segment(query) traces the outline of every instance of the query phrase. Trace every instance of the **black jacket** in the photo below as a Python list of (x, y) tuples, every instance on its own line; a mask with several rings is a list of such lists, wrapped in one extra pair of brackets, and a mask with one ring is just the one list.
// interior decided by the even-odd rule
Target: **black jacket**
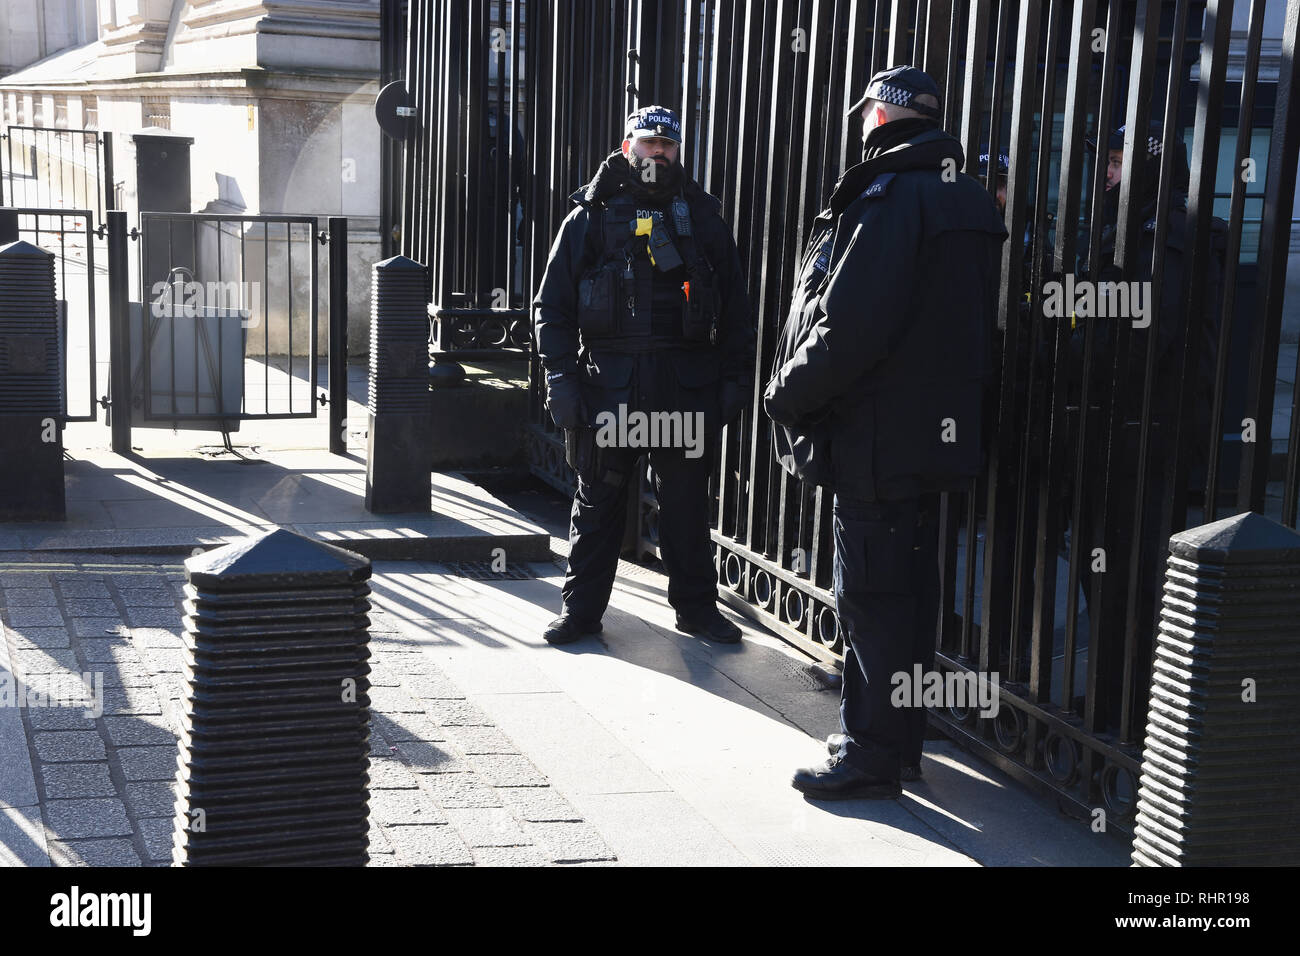
[[(1161, 287), (1154, 291), (1158, 301), (1157, 329), (1131, 329), (1126, 356), (1127, 370), (1123, 417), (1134, 423), (1141, 419), (1148, 347), (1153, 341), (1156, 350), (1151, 419), (1164, 424), (1179, 414), (1177, 386), (1186, 344), (1187, 309), (1185, 300), (1187, 221), (1186, 207), (1189, 174), (1185, 144), (1175, 138), (1171, 180), (1172, 194), (1167, 215)], [(1210, 218), (1210, 255), (1207, 263), (1205, 316), (1197, 329), (1197, 365), (1190, 388), (1193, 398), (1190, 425), (1196, 431), (1192, 444), (1200, 454), (1208, 427), (1215, 372), (1224, 284), (1224, 251), (1227, 228), (1222, 219)], [(1141, 228), (1132, 280), (1151, 282), (1157, 223), (1158, 156), (1144, 155), (1147, 166), (1140, 196), (1135, 196)], [(1090, 403), (1095, 405), (1111, 387), (1115, 359), (1116, 321), (1132, 321), (1128, 318), (1098, 317), (1095, 324)], [(1126, 278), (1115, 263), (1119, 186), (1106, 195), (1098, 254), (1098, 282), (1121, 282)], [(1071, 402), (1078, 404), (1087, 323), (1078, 319), (1071, 337)], [(1080, 242), (1078, 277), (1087, 280), (1087, 242)]]
[(667, 342), (652, 352), (633, 353), (582, 341), (577, 324), (579, 279), (600, 259), (603, 243), (602, 217), (605, 204), (623, 190), (631, 190), (639, 206), (666, 210), (673, 195), (647, 195), (619, 151), (605, 161), (590, 182), (569, 196), (576, 206), (565, 219), (554, 242), (540, 288), (534, 300), (537, 351), (547, 371), (579, 371), (583, 384), (584, 400), (591, 423), (601, 411), (616, 411), (620, 402), (643, 411), (705, 411), (710, 431), (722, 424), (723, 403), (738, 408), (752, 392), (755, 349), (754, 318), (737, 247), (729, 228), (719, 215), (721, 203), (682, 172), (679, 190), (689, 205), (697, 246), (714, 270), (714, 280), (720, 296), (716, 345)]
[(992, 199), (976, 180), (959, 173), (963, 152), (954, 138), (930, 124), (897, 146), (849, 169), (837, 185), (829, 206), (815, 221), (765, 396), (765, 406), (776, 425), (774, 449), (783, 466), (803, 479), (830, 486), (840, 495), (868, 500), (904, 499), (929, 490), (961, 487), (980, 469), (982, 456), (981, 406), (990, 371), (989, 345), (994, 327), (1001, 244), (1008, 236)]

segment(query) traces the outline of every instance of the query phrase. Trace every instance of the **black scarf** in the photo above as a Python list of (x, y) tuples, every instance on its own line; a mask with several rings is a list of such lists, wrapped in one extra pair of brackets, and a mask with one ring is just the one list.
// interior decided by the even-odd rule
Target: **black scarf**
[(830, 211), (838, 215), (864, 191), (876, 177), (883, 173), (915, 169), (937, 169), (942, 167), (945, 159), (952, 158), (960, 169), (964, 158), (960, 143), (931, 120), (920, 118), (908, 118), (887, 123), (871, 131), (864, 146), (864, 161), (846, 170), (832, 193), (829, 204)]
[(862, 157), (864, 161), (870, 160), (908, 140), (922, 132), (939, 128), (938, 124), (930, 119), (922, 117), (907, 117), (888, 122), (874, 128), (867, 136), (863, 144)]

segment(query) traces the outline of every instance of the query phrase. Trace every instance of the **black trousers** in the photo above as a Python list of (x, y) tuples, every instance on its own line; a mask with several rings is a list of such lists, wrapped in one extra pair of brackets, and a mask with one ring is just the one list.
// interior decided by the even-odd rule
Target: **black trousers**
[(926, 720), (924, 707), (893, 705), (893, 674), (906, 673), (911, 681), (914, 663), (927, 672), (933, 669), (939, 613), (940, 574), (938, 556), (938, 495), (927, 495), (919, 498), (876, 503), (836, 497), (834, 504), (834, 595), (844, 640), (844, 666), (840, 712), (842, 732), (847, 735), (845, 758), (853, 765), (874, 776), (897, 780), (902, 766), (914, 766), (920, 763)]
[[(569, 562), (562, 593), (565, 611), (584, 620), (598, 621), (603, 615), (611, 594), (626, 521), (629, 486), (634, 486), (639, 457), (644, 451), (638, 448), (602, 448), (602, 468), (580, 471), (571, 513)], [(669, 603), (679, 612), (694, 614), (713, 608), (717, 599), (717, 576), (713, 565), (709, 518), (709, 479), (712, 461), (709, 452), (690, 459), (682, 448), (649, 449), (659, 507), (658, 526), (660, 552), (669, 580)]]

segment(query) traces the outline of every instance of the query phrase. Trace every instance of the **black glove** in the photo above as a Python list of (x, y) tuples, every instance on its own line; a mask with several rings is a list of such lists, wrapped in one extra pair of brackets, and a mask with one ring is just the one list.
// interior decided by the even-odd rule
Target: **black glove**
[(749, 404), (749, 392), (740, 381), (728, 379), (723, 382), (721, 396), (721, 422), (723, 426), (729, 426), (735, 423), (743, 409)]
[(547, 408), (557, 426), (562, 429), (573, 429), (586, 426), (588, 422), (581, 392), (580, 382), (576, 373), (547, 372)]

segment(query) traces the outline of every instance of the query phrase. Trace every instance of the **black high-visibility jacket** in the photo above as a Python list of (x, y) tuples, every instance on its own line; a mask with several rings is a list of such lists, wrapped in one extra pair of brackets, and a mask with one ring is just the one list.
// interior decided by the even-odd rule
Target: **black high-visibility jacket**
[[(735, 240), (719, 213), (721, 203), (683, 173), (680, 190), (688, 205), (696, 245), (713, 270), (713, 280), (718, 293), (717, 335), (715, 343), (665, 339), (654, 341), (650, 348), (632, 349), (582, 338), (578, 325), (580, 281), (604, 257), (603, 214), (605, 206), (617, 195), (631, 191), (640, 207), (666, 213), (672, 197), (655, 200), (642, 192), (621, 154), (614, 153), (602, 165), (592, 180), (569, 197), (577, 205), (564, 220), (551, 250), (545, 273), (534, 301), (536, 343), (539, 356), (547, 371), (578, 372), (583, 385), (584, 402), (592, 425), (600, 411), (614, 411), (623, 403), (630, 410), (704, 412), (711, 432), (723, 424), (724, 386), (732, 388), (727, 403), (737, 407), (753, 390), (755, 344), (754, 317)], [(654, 273), (651, 282), (670, 283), (679, 297), (682, 275)], [(662, 289), (656, 289), (654, 299), (661, 302)]]
[(975, 179), (960, 173), (963, 156), (959, 143), (944, 131), (931, 127), (845, 172), (827, 207), (814, 222), (763, 403), (775, 424), (773, 449), (784, 467), (799, 478), (831, 487), (839, 495), (869, 501), (909, 498), (927, 491), (963, 488), (980, 469), (983, 454), (982, 405), (991, 369), (990, 342), (995, 329), (1001, 243), (1008, 237), (993, 200)]

